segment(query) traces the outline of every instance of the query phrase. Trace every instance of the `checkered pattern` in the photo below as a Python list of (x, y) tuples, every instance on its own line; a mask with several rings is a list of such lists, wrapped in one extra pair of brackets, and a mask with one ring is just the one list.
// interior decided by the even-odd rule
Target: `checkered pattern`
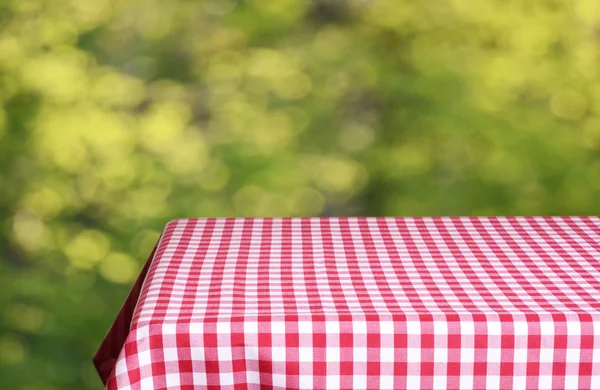
[(137, 303), (134, 310), (120, 312), (120, 321), (130, 322), (129, 333), (121, 337), (108, 335), (102, 346), (118, 344), (119, 355), (96, 355), (96, 365), (114, 361), (110, 375), (101, 373), (108, 389), (198, 389), (207, 388), (264, 389), (402, 389), (600, 389), (600, 217), (427, 217), (413, 218), (182, 219), (168, 223), (146, 271), (127, 301)]

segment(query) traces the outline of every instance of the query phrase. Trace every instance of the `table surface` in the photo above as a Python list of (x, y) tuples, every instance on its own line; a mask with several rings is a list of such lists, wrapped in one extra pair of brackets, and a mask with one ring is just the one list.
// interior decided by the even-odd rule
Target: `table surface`
[(94, 361), (108, 389), (259, 388), (600, 388), (600, 217), (466, 217), (358, 218), (208, 219), (180, 219), (169, 223)]

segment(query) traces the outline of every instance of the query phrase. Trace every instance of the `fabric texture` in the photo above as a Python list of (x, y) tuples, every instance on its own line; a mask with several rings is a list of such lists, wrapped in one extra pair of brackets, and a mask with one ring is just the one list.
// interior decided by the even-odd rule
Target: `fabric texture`
[(600, 389), (600, 217), (359, 217), (355, 218), (281, 218), (183, 219), (170, 222), (115, 323), (94, 360), (107, 389), (196, 389), (211, 388), (260, 389)]

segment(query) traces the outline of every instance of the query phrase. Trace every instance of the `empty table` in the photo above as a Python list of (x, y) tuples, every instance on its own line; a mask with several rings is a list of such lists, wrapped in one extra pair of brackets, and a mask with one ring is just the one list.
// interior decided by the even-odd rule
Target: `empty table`
[(464, 217), (358, 218), (184, 219), (169, 222), (94, 360), (106, 389), (201, 389), (205, 388), (350, 389), (510, 389), (539, 388), (600, 389), (600, 217)]

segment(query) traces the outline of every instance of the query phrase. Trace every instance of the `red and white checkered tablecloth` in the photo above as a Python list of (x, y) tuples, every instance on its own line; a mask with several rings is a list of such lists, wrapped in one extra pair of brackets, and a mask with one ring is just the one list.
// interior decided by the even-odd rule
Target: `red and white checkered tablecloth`
[(94, 360), (107, 389), (201, 389), (205, 388), (274, 389), (600, 389), (600, 217), (470, 217), (358, 218), (210, 219), (184, 219), (170, 222)]

